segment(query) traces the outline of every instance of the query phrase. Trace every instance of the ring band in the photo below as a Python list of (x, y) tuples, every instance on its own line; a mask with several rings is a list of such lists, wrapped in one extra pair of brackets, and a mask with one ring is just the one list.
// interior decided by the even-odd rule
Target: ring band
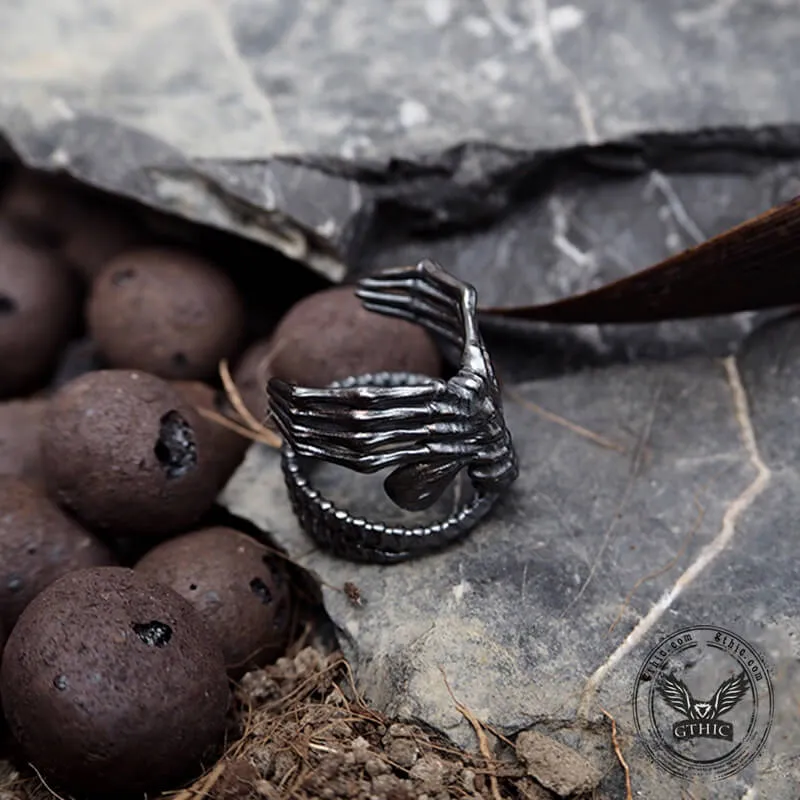
[[(282, 448), (282, 468), (292, 507), (301, 527), (316, 544), (333, 555), (350, 561), (387, 564), (408, 560), (418, 555), (426, 555), (442, 549), (464, 537), (491, 510), (501, 493), (476, 491), (471, 499), (443, 521), (420, 527), (391, 526), (367, 520), (338, 508), (311, 485), (307, 471), (303, 467), (303, 460), (285, 439)], [(351, 378), (331, 384), (330, 388), (344, 388), (350, 386), (378, 386), (417, 385), (431, 381), (431, 377), (407, 373), (375, 373)]]
[[(437, 264), (426, 259), (413, 267), (395, 268), (360, 280), (356, 293), (367, 310), (417, 323), (437, 339), (445, 355), (457, 352), (458, 370), (448, 381), (406, 372), (382, 372), (350, 377), (322, 389), (293, 385), (272, 377), (267, 386), (272, 416), (283, 438), (282, 467), (293, 510), (304, 530), (320, 547), (351, 561), (392, 563), (431, 553), (462, 538), (485, 516), (518, 475), (518, 463), (511, 436), (504, 419), (499, 385), (477, 325), (477, 296), (474, 288), (448, 274)], [(305, 460), (330, 462), (364, 474), (392, 469), (383, 486), (393, 503), (410, 511), (430, 508), (462, 471), (466, 471), (474, 490), (472, 498), (442, 522), (416, 527), (393, 526), (354, 515), (333, 505), (310, 482)]]

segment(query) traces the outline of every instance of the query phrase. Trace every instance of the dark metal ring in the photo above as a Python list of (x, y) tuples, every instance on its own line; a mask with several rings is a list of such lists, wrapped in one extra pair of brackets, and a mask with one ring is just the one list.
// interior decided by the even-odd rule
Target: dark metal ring
[[(487, 514), (501, 494), (497, 492), (475, 492), (472, 498), (448, 518), (440, 522), (420, 527), (389, 526), (379, 522), (372, 522), (338, 508), (311, 485), (303, 460), (285, 440), (282, 450), (282, 467), (293, 510), (305, 532), (320, 546), (336, 556), (354, 561), (364, 561), (374, 563), (392, 563), (439, 550), (465, 536), (481, 518)], [(376, 373), (351, 378), (332, 384), (330, 388), (353, 386), (376, 386), (421, 385), (431, 382), (431, 377), (409, 373)]]
[[(282, 458), (284, 475), (295, 514), (304, 530), (319, 546), (349, 560), (385, 563), (401, 561), (434, 551), (463, 537), (490, 509), (518, 474), (517, 458), (503, 416), (499, 386), (477, 325), (477, 300), (474, 288), (450, 276), (438, 264), (425, 260), (415, 267), (390, 270), (361, 280), (356, 292), (367, 309), (419, 323), (439, 340), (446, 352), (457, 352), (458, 371), (449, 381), (407, 373), (380, 373), (351, 377), (322, 389), (294, 386), (274, 377), (268, 383), (271, 412), (283, 437)], [(450, 517), (436, 524), (420, 527), (400, 527), (371, 522), (336, 507), (311, 486), (303, 464), (304, 459), (327, 461), (365, 474), (392, 468), (383, 486), (394, 504), (411, 511), (430, 508), (463, 469), (467, 472), (474, 490), (473, 497)]]

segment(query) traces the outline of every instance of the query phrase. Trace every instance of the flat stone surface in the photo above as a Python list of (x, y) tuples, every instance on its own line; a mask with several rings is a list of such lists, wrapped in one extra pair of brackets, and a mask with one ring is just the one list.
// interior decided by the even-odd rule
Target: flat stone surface
[[(795, 590), (800, 574), (796, 558), (795, 520), (800, 512), (800, 464), (796, 456), (793, 415), (800, 399), (800, 317), (772, 323), (750, 336), (735, 359), (692, 358), (665, 363), (616, 366), (511, 387), (506, 412), (520, 454), (521, 476), (496, 513), (459, 546), (420, 561), (388, 567), (350, 564), (315, 550), (295, 522), (287, 502), (277, 452), (255, 446), (222, 497), (228, 508), (269, 530), (294, 559), (320, 576), (326, 605), (355, 668), (359, 689), (387, 713), (420, 718), (464, 744), (474, 746), (472, 730), (456, 709), (443, 681), (442, 669), (457, 698), (482, 719), (509, 732), (529, 728), (556, 734), (594, 760), (601, 754), (609, 796), (618, 796), (622, 786), (600, 708), (615, 716), (638, 796), (663, 799), (679, 797), (681, 785), (652, 764), (637, 740), (633, 725), (631, 697), (635, 677), (648, 651), (671, 632), (690, 625), (714, 624), (734, 631), (762, 651), (773, 668), (776, 714), (765, 752), (754, 765), (714, 789), (714, 798), (742, 798), (750, 787), (763, 797), (795, 798), (800, 787), (798, 693), (800, 689), (800, 621)], [(328, 497), (381, 515), (375, 481), (326, 471), (321, 477)], [(537, 414), (530, 401), (602, 436), (617, 449), (602, 445)], [(340, 589), (348, 580), (360, 588), (365, 605), (356, 608)]]

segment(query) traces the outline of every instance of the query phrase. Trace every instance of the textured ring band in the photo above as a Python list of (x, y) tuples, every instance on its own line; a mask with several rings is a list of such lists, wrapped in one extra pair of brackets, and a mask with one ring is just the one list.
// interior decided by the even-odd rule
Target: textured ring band
[[(419, 527), (392, 526), (367, 520), (338, 508), (311, 485), (308, 474), (303, 468), (303, 460), (285, 439), (282, 448), (282, 468), (292, 507), (303, 530), (321, 547), (333, 555), (353, 561), (376, 563), (394, 563), (439, 550), (457, 541), (468, 533), (491, 509), (500, 496), (500, 492), (484, 492), (477, 490), (471, 499), (443, 521)], [(411, 373), (376, 373), (351, 378), (331, 384), (330, 388), (343, 388), (355, 386), (411, 386), (434, 382), (430, 377)]]
[[(402, 372), (384, 372), (352, 377), (323, 388), (297, 386), (275, 377), (267, 383), (272, 416), (283, 437), (282, 461), (292, 505), (303, 528), (317, 543), (336, 554), (352, 560), (386, 563), (404, 560), (437, 550), (463, 536), (483, 517), (519, 474), (516, 454), (503, 415), (500, 388), (477, 324), (476, 289), (451, 276), (435, 263), (425, 259), (414, 267), (396, 268), (360, 280), (356, 293), (368, 310), (418, 323), (439, 341), (445, 354), (456, 354), (457, 373), (448, 380)], [(384, 482), (385, 492), (398, 507), (414, 511), (430, 508), (462, 471), (467, 471), (475, 496), (450, 517), (437, 524), (420, 527), (397, 527), (367, 520), (336, 508), (311, 485), (301, 459), (321, 460), (364, 473), (392, 470)]]

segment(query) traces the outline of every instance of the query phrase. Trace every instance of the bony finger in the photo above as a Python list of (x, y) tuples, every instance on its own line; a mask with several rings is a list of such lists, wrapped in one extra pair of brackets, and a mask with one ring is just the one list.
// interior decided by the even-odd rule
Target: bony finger
[(356, 294), (363, 289), (367, 289), (379, 291), (395, 290), (406, 291), (418, 280), (419, 276), (417, 272), (410, 268), (406, 268), (398, 272), (369, 276), (360, 279), (356, 285)]
[(355, 293), (360, 299), (367, 293), (378, 296), (374, 299), (382, 301), (392, 297), (403, 298), (427, 298), (445, 308), (451, 308), (458, 305), (459, 294), (454, 295), (448, 290), (443, 289), (425, 275), (416, 274), (412, 277), (387, 279), (381, 277), (365, 278), (360, 281)]
[(368, 452), (376, 448), (404, 444), (417, 441), (432, 446), (440, 443), (456, 441), (463, 437), (472, 435), (474, 426), (470, 419), (462, 419), (443, 422), (397, 427), (390, 423), (381, 428), (356, 430), (332, 430), (316, 427), (312, 430), (321, 445), (327, 443), (356, 452)]
[(369, 410), (379, 408), (390, 408), (401, 402), (417, 402), (435, 399), (445, 388), (445, 381), (437, 380), (417, 385), (374, 387), (352, 386), (324, 389), (316, 389), (296, 387), (293, 393), (293, 399), (298, 406), (302, 404), (311, 407), (334, 407), (342, 410), (353, 409)]
[(293, 386), (281, 378), (273, 377), (267, 381), (267, 393), (270, 398), (290, 398), (292, 395)]
[(356, 296), (364, 302), (369, 302), (378, 305), (386, 305), (402, 307), (408, 307), (412, 305), (413, 301), (410, 295), (406, 293), (394, 292), (387, 291), (382, 287), (378, 288), (364, 287), (356, 290)]

